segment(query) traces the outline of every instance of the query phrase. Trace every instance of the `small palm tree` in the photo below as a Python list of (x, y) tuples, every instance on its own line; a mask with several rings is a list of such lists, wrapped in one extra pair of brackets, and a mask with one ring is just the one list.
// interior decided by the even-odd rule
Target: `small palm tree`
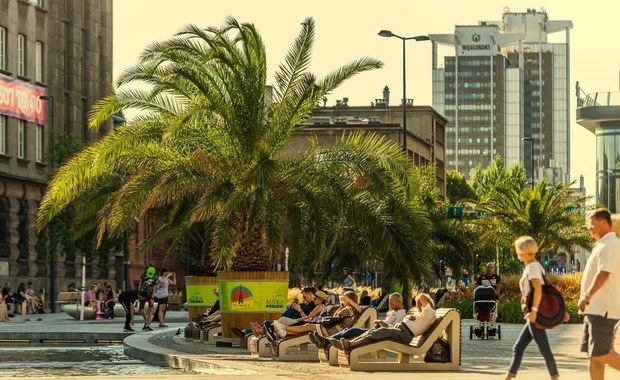
[[(368, 58), (359, 59), (341, 67), (320, 80), (308, 72), (315, 27), (314, 20), (308, 18), (276, 74), (272, 95), (266, 83), (266, 54), (261, 37), (253, 25), (228, 18), (224, 27), (203, 29), (190, 25), (170, 40), (152, 44), (144, 52), (139, 63), (125, 72), (118, 81), (121, 90), (95, 104), (89, 121), (94, 129), (117, 112), (134, 107), (144, 112), (85, 149), (58, 170), (42, 202), (37, 223), (41, 228), (71, 203), (96, 195), (93, 205), (81, 201), (85, 218), (96, 222), (99, 236), (120, 234), (137, 218), (153, 215), (162, 220), (162, 227), (146, 244), (172, 238), (174, 246), (185, 239), (201, 242), (203, 253), (216, 269), (264, 270), (269, 268), (272, 252), (282, 249), (285, 231), (289, 231), (292, 252), (313, 252), (318, 261), (330, 259), (343, 244), (357, 252), (399, 263), (403, 278), (419, 277), (428, 266), (428, 234), (431, 227), (425, 212), (415, 201), (416, 186), (415, 173), (399, 146), (378, 136), (355, 133), (343, 135), (332, 148), (321, 147), (315, 141), (309, 150), (290, 158), (282, 152), (290, 137), (319, 101), (344, 81), (359, 73), (382, 67), (382, 62)], [(126, 89), (125, 85), (136, 82), (147, 83), (148, 89)]]

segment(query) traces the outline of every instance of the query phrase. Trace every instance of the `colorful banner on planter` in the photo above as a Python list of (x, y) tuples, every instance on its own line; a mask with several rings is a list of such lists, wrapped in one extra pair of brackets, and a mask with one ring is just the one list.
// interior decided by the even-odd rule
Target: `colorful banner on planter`
[(288, 280), (281, 281), (277, 280), (250, 280), (244, 281), (234, 280), (226, 281), (220, 281), (220, 307), (222, 311), (228, 311), (241, 312), (245, 311), (252, 312), (283, 312), (286, 308), (288, 293)]
[(188, 306), (213, 306), (218, 299), (218, 284), (206, 284), (186, 284), (186, 290), (187, 300)]
[(45, 126), (45, 117), (46, 101), (39, 98), (41, 96), (46, 94), (44, 87), (35, 85), (24, 81), (0, 74), (0, 114), (11, 116), (37, 124)]

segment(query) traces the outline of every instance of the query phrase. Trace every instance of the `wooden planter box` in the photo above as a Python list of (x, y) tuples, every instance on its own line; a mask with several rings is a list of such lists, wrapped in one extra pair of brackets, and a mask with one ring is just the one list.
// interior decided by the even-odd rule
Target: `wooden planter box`
[(188, 306), (189, 314), (189, 321), (192, 321), (194, 317), (206, 312), (207, 309), (213, 306), (215, 297), (205, 297), (205, 304), (198, 306), (191, 306), (190, 297), (193, 297), (192, 286), (209, 285), (213, 286), (217, 286), (217, 277), (213, 276), (185, 276), (186, 294)]
[[(247, 328), (251, 322), (261, 322), (268, 319), (274, 320), (280, 317), (287, 304), (289, 272), (219, 272), (217, 278), (220, 289), (220, 305), (222, 313), (223, 337), (236, 338), (229, 328), (234, 327), (242, 329)], [(265, 310), (265, 303), (274, 311)], [(260, 288), (260, 294), (249, 294), (256, 292)], [(269, 284), (262, 289), (260, 284)], [(245, 299), (238, 299), (241, 294)], [(237, 284), (231, 288), (229, 284)], [(285, 290), (279, 290), (283, 285)], [(269, 291), (272, 287), (277, 290)], [(254, 309), (263, 309), (258, 311)]]

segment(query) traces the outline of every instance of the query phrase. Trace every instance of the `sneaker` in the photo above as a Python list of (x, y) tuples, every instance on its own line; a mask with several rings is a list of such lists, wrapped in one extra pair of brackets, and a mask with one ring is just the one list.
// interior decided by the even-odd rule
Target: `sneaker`
[(344, 350), (344, 349), (340, 341), (340, 340), (332, 338), (328, 338), (328, 341), (335, 347), (340, 350)]
[(135, 330), (130, 327), (125, 327), (123, 331), (126, 332), (135, 332)]
[(8, 316), (10, 318), (14, 318), (15, 316), (13, 313), (9, 313)]
[(312, 332), (308, 334), (310, 341), (319, 349), (323, 347), (319, 347), (320, 344), (318, 340), (316, 334), (317, 336), (316, 332)]
[(238, 336), (242, 338), (245, 336), (245, 332), (244, 331), (240, 329), (235, 327), (231, 327), (231, 332)]
[(345, 352), (350, 352), (353, 347), (352, 346), (351, 342), (345, 339), (346, 338), (341, 338), (340, 341), (342, 348)]
[(145, 323), (142, 329), (142, 331), (147, 331), (147, 327), (148, 327)]
[(101, 315), (97, 315), (95, 319), (98, 320), (104, 320), (106, 319), (101, 316)]
[(272, 327), (273, 326), (279, 338), (283, 338), (286, 337), (286, 331), (285, 326), (281, 323), (277, 321), (273, 321)]
[(147, 327), (143, 328), (143, 330), (148, 331), (153, 331), (153, 329), (149, 326), (145, 326)]
[(168, 327), (168, 325), (164, 324), (159, 324), (159, 327), (162, 328)]

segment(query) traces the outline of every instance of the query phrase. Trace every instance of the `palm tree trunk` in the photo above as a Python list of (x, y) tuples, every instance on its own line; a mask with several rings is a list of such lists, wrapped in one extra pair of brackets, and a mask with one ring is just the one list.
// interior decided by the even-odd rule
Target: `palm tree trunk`
[(266, 236), (266, 225), (261, 221), (256, 221), (249, 235), (241, 231), (239, 235), (240, 237), (235, 247), (236, 254), (231, 269), (233, 271), (265, 271), (270, 269), (271, 251), (267, 243)]

